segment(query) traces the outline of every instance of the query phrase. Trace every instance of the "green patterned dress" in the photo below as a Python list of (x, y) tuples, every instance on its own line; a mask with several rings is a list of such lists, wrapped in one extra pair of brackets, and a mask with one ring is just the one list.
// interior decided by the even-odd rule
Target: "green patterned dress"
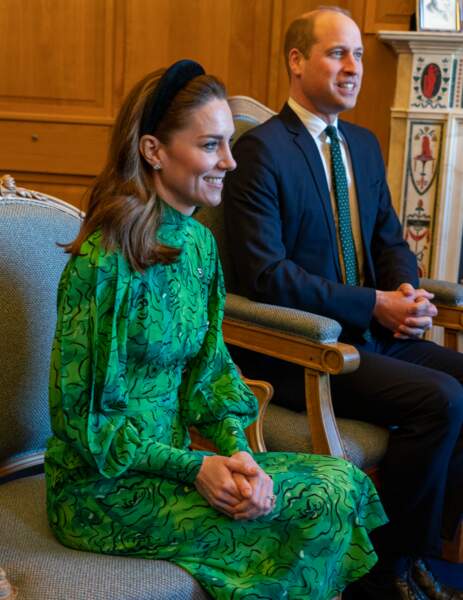
[(224, 297), (221, 270), (213, 237), (201, 224), (165, 205), (158, 237), (164, 244), (183, 248), (178, 260), (170, 265), (156, 265), (141, 273), (132, 271), (120, 253), (103, 250), (100, 231), (91, 235), (81, 248), (81, 255), (70, 260), (63, 273), (58, 292), (58, 318), (50, 371), (50, 406), (53, 432), (46, 455), (47, 502), (50, 527), (65, 546), (94, 552), (171, 560), (191, 573), (214, 599), (259, 600), (327, 600), (370, 569), (376, 559), (367, 532), (385, 522), (384, 512), (370, 480), (348, 462), (328, 457), (286, 453), (255, 454), (256, 460), (273, 479), (277, 502), (272, 514), (250, 521), (235, 521), (213, 509), (195, 489), (194, 482), (205, 452), (190, 450), (189, 426), (194, 425), (226, 455), (249, 449), (243, 429), (256, 418), (256, 400), (242, 382), (224, 344), (221, 331)]

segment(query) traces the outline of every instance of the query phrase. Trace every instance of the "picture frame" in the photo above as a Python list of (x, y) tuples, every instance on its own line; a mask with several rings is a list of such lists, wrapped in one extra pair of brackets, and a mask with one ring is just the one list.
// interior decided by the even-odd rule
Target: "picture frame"
[(460, 0), (417, 0), (417, 31), (434, 31), (461, 32), (460, 9)]

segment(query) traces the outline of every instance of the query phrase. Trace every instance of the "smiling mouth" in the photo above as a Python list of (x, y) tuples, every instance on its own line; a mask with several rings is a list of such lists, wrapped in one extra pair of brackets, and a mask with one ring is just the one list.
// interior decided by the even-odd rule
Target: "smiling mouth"
[(352, 82), (341, 82), (337, 84), (341, 89), (345, 89), (347, 91), (352, 91), (356, 88), (356, 84)]
[(223, 183), (223, 177), (215, 177), (208, 176), (204, 177), (204, 179), (206, 182), (210, 184), (218, 187), (222, 187)]

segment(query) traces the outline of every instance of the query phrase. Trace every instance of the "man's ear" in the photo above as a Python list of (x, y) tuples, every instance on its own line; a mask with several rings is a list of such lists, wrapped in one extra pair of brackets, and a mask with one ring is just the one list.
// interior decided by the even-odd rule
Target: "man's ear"
[(162, 145), (158, 138), (154, 136), (146, 134), (141, 137), (139, 144), (139, 150), (142, 155), (147, 162), (154, 168), (159, 168), (161, 162), (159, 154)]
[(296, 48), (292, 48), (289, 52), (288, 57), (288, 61), (289, 69), (292, 75), (297, 77), (301, 74), (303, 66), (303, 62), (304, 58), (303, 54)]

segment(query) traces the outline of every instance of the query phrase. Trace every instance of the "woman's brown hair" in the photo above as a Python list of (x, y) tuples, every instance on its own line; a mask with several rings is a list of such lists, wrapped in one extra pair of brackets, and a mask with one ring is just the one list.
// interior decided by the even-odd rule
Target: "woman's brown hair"
[[(63, 246), (71, 255), (79, 255), (82, 244), (95, 230), (101, 229), (104, 247), (109, 250), (119, 248), (134, 270), (141, 271), (155, 263), (170, 264), (179, 256), (180, 249), (169, 247), (158, 242), (156, 234), (161, 218), (161, 205), (154, 189), (152, 168), (140, 154), (139, 148), (141, 120), (146, 102), (150, 98), (165, 70), (161, 69), (151, 73), (135, 85), (122, 104), (113, 129), (107, 162), (88, 193), (88, 209), (77, 238), (72, 242)], [(226, 99), (226, 92), (222, 83), (212, 75), (201, 75), (190, 81), (175, 97), (153, 134), (166, 145), (174, 133), (186, 126), (192, 112), (215, 98)]]

